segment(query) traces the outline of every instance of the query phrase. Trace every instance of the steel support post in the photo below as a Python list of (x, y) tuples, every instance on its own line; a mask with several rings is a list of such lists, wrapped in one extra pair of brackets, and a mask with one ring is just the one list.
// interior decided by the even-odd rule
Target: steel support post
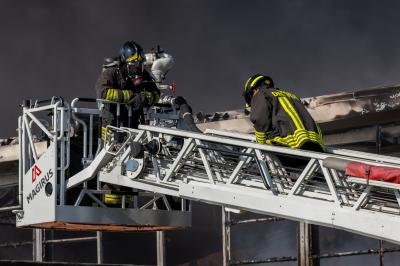
[(42, 229), (33, 229), (33, 261), (38, 262), (42, 262), (43, 260), (43, 238)]
[(157, 266), (164, 266), (166, 265), (165, 248), (165, 232), (161, 231), (157, 231), (156, 233), (157, 241)]
[(379, 265), (382, 266), (384, 265), (384, 244), (383, 240), (379, 240), (379, 263), (380, 261)]
[(223, 248), (222, 246), (223, 254), (223, 266), (228, 266), (231, 260), (230, 243), (230, 213), (226, 211), (225, 212), (225, 207), (222, 207), (222, 240)]
[(311, 228), (309, 224), (304, 222), (299, 222), (298, 239), (298, 266), (311, 266), (309, 257), (310, 251), (310, 241), (311, 237), (310, 232), (310, 228)]
[(103, 264), (103, 252), (102, 237), (102, 233), (101, 231), (97, 231), (96, 234), (96, 240), (97, 248), (96, 246), (97, 252), (97, 264)]

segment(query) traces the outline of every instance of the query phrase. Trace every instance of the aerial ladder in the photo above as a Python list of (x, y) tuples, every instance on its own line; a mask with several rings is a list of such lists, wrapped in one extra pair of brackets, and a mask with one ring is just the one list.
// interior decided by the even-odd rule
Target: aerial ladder
[[(257, 144), (252, 135), (220, 130), (208, 130), (196, 132), (181, 129), (182, 115), (171, 106), (166, 113), (159, 108), (148, 113), (149, 125), (140, 125), (138, 129), (108, 126), (106, 132), (106, 140), (103, 145), (95, 142), (96, 122), (100, 114), (101, 100), (85, 99), (75, 99), (69, 104), (56, 96), (47, 102), (25, 102), (22, 115), (19, 119), (20, 165), (19, 186), (19, 198), (21, 209), (15, 211), (18, 227), (55, 228), (78, 230), (106, 230), (117, 231), (166, 230), (191, 226), (191, 201), (195, 201), (263, 214), (335, 228), (400, 244), (400, 185), (382, 181), (347, 175), (342, 166), (344, 162), (357, 162), (372, 166), (400, 169), (400, 158), (329, 147), (323, 153)], [(71, 156), (74, 124), (80, 124), (83, 132), (81, 138), (81, 169), (72, 172), (71, 163), (76, 156)], [(105, 193), (120, 193), (123, 199), (118, 207), (110, 207), (101, 200)], [(47, 142), (47, 148), (43, 154), (37, 154), (34, 138), (41, 134)], [(157, 152), (147, 152), (139, 149), (150, 142), (158, 143)], [(104, 183), (121, 189), (117, 191), (104, 190)]]

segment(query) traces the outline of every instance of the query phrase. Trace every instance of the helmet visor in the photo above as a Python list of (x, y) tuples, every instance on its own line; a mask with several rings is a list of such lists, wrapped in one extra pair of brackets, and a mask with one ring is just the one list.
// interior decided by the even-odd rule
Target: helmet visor
[(126, 65), (127, 75), (131, 78), (135, 77), (135, 75), (138, 75), (142, 73), (143, 71), (143, 66), (142, 62), (138, 61), (127, 62)]

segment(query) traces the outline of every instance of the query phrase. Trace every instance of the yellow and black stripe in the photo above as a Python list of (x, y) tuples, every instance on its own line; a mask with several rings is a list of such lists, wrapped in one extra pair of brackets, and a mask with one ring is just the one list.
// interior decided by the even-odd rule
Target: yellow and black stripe
[(126, 62), (139, 61), (143, 61), (143, 57), (138, 53), (133, 54), (131, 57), (130, 57), (126, 59)]
[(257, 143), (262, 144), (264, 144), (266, 140), (266, 133), (264, 132), (259, 131), (255, 130), (255, 134)]
[[(106, 128), (107, 127), (103, 126), (101, 128), (101, 139), (106, 142), (107, 142), (106, 137)], [(109, 128), (108, 133), (108, 134), (112, 133), (112, 132)]]
[(319, 132), (318, 133), (306, 129), (298, 113), (289, 100), (287, 96), (281, 97), (283, 96), (278, 96), (278, 100), (281, 106), (291, 119), (294, 124), (296, 128), (295, 132), (284, 137), (277, 136), (270, 140), (292, 148), (297, 148), (301, 146), (305, 141), (312, 141), (320, 144), (322, 148), (324, 146), (321, 132), (318, 126), (317, 127)]
[(121, 204), (122, 200), (122, 196), (121, 195), (109, 194), (104, 194), (103, 198), (103, 202), (107, 204), (115, 205), (117, 204)]
[[(123, 195), (117, 194), (112, 194), (108, 193), (103, 195), (103, 201), (105, 204), (112, 205), (121, 205), (122, 203), (122, 201)], [(132, 200), (132, 196), (128, 195), (125, 195), (125, 204), (127, 204)]]
[[(322, 134), (320, 129), (305, 109), (304, 110), (300, 109), (300, 115), (297, 108), (301, 108), (298, 96), (288, 92), (273, 89), (263, 91), (261, 95), (256, 97), (270, 97), (271, 101), (268, 101), (274, 106), (270, 107), (274, 110), (275, 115), (279, 116), (279, 119), (274, 121), (282, 121), (272, 126), (272, 130), (276, 132), (280, 132), (278, 136), (276, 134), (271, 136), (271, 133), (267, 132), (263, 132), (255, 129), (255, 135), (257, 143), (263, 144), (267, 143), (268, 144), (274, 143), (292, 148), (300, 148), (305, 142), (310, 141), (317, 143), (323, 148), (324, 146)], [(257, 126), (264, 129), (268, 122), (263, 122), (261, 126)], [(266, 119), (260, 118), (254, 118), (267, 121), (273, 117)], [(308, 127), (305, 126), (304, 118)], [(285, 135), (281, 135), (283, 131)], [(264, 114), (267, 116), (271, 114)], [(261, 113), (257, 115), (262, 115)]]
[(302, 146), (300, 145), (303, 145), (305, 141), (312, 141), (317, 143), (322, 147), (324, 147), (324, 144), (320, 136), (320, 135), (315, 132), (306, 130), (297, 130), (292, 134), (285, 136), (287, 137), (282, 137), (278, 136), (271, 139), (271, 141), (292, 148), (298, 148)]
[(103, 91), (103, 99), (116, 102), (123, 103), (128, 103), (131, 98), (133, 94), (132, 91), (128, 90), (124, 90), (109, 88), (108, 88)]

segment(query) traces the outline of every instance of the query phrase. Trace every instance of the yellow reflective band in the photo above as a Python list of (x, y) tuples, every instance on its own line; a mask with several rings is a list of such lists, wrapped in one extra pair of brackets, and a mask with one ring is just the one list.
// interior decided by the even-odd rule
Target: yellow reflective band
[(136, 53), (130, 57), (127, 59), (126, 58), (126, 62), (130, 62), (136, 60), (137, 60), (141, 61), (142, 59), (142, 57), (137, 53)]
[(246, 82), (244, 88), (244, 93), (246, 93), (246, 89), (248, 84), (251, 79), (251, 76)]
[(252, 82), (250, 86), (252, 87), (255, 85), (253, 84), (257, 84), (255, 83), (262, 78), (264, 77), (262, 76), (258, 76), (260, 77), (255, 78)]
[[(107, 142), (106, 138), (105, 140), (106, 136), (106, 127), (102, 127), (101, 130), (101, 139)], [(112, 130), (109, 129), (108, 132), (109, 134), (112, 133)]]
[(304, 125), (303, 125), (302, 121), (299, 116), (297, 112), (294, 108), (293, 106), (288, 99), (288, 98), (285, 97), (284, 99), (287, 104), (287, 105), (292, 112), (293, 114), (296, 118), (299, 123), (299, 124), (301, 128), (301, 129), (305, 129)]
[(319, 140), (318, 136), (311, 134), (310, 131), (305, 131), (307, 132), (300, 132), (302, 133), (297, 132), (294, 134), (284, 138), (282, 139), (286, 141), (289, 143), (293, 142), (293, 141), (297, 142), (302, 138), (305, 136), (309, 138), (309, 139), (313, 139), (318, 141)]
[(105, 194), (105, 198), (110, 199), (120, 199), (123, 197), (121, 195), (109, 194)]
[(283, 138), (279, 136), (273, 138), (271, 141), (273, 141), (283, 145), (288, 146), (291, 148), (297, 148), (302, 145), (305, 141), (310, 141), (314, 142), (318, 144), (322, 147), (324, 147), (323, 141), (318, 137), (320, 136), (316, 133), (312, 131), (300, 130), (296, 130), (296, 132)]
[(112, 101), (113, 93), (113, 89), (108, 89), (107, 95), (106, 99)]
[(264, 144), (266, 139), (266, 133), (261, 131), (253, 130), (255, 131), (255, 135), (257, 143), (262, 144)]
[(122, 91), (123, 95), (123, 101), (126, 102), (128, 101), (128, 98), (127, 91), (125, 90)]
[(287, 137), (285, 137), (281, 139), (286, 139), (293, 138), (293, 136), (299, 136), (297, 135), (307, 134), (312, 135), (316, 137), (319, 135), (316, 135), (316, 133), (312, 131), (300, 130), (296, 130), (294, 134), (286, 136)]
[(108, 198), (104, 199), (104, 202), (107, 204), (121, 204), (121, 199), (106, 199)]
[(297, 129), (301, 129), (300, 125), (293, 114), (292, 113), (286, 105), (284, 101), (284, 97), (278, 97), (278, 99), (286, 113), (290, 116)]

